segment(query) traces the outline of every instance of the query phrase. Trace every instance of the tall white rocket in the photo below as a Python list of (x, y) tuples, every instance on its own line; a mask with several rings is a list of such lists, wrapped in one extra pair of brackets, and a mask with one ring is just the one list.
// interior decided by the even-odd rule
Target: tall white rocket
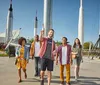
[(37, 11), (36, 14), (34, 25), (34, 38), (37, 34), (37, 30), (38, 22), (37, 15)]
[(6, 35), (6, 43), (7, 43), (11, 40), (12, 36), (13, 24), (13, 11), (12, 4), (12, 0), (10, 0), (10, 7), (8, 11), (7, 20)]
[(84, 0), (80, 0), (80, 5), (79, 12), (79, 16), (78, 29), (78, 38), (79, 38), (82, 45), (84, 44), (84, 20), (83, 7), (83, 2), (82, 1)]
[(44, 17), (43, 21), (45, 33), (45, 36), (47, 36), (49, 29), (52, 28), (52, 6), (53, 0), (44, 0)]
[[(99, 11), (99, 39), (100, 37), (100, 10)], [(100, 9), (100, 5), (99, 8)]]
[(100, 36), (100, 27), (99, 29), (99, 38)]

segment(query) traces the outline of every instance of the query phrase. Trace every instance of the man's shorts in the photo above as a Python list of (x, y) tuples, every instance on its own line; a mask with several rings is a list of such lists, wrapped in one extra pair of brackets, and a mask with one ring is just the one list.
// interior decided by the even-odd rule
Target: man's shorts
[(44, 71), (47, 69), (47, 71), (53, 71), (53, 67), (54, 61), (46, 58), (41, 58), (41, 70)]

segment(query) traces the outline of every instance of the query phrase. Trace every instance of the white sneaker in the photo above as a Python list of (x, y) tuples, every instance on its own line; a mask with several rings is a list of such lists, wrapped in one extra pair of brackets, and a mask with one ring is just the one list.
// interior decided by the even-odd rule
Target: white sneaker
[(76, 82), (79, 80), (75, 79), (75, 83)]
[(77, 83), (78, 78), (79, 77), (75, 76), (75, 80)]

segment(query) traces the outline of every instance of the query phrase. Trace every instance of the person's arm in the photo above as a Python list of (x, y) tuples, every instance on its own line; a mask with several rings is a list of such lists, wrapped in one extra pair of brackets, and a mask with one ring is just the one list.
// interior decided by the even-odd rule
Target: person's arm
[(58, 59), (59, 55), (60, 54), (56, 53), (56, 65), (58, 65)]
[(30, 56), (33, 60), (34, 54), (34, 41), (31, 45), (30, 52)]
[(71, 54), (76, 55), (78, 54), (75, 52), (71, 52)]
[(70, 52), (70, 63), (72, 66), (72, 54)]
[(30, 54), (29, 49), (27, 46), (27, 63), (29, 62), (29, 58)]
[(57, 49), (55, 47), (55, 42), (53, 41), (54, 42), (53, 53), (52, 51), (53, 56), (56, 56), (57, 50), (56, 52)]
[(72, 49), (70, 47), (70, 63), (72, 66)]
[(19, 56), (19, 47), (16, 47), (15, 55), (17, 59)]
[(56, 65), (58, 65), (58, 61), (59, 53), (59, 46), (56, 50)]
[(83, 63), (83, 51), (82, 50), (84, 49), (81, 49), (81, 54), (82, 60), (81, 60)]
[(54, 50), (56, 50), (56, 45), (54, 40)]
[[(40, 33), (40, 41), (42, 42), (44, 38), (44, 29), (42, 29), (42, 31)], [(44, 28), (44, 25), (42, 25), (42, 28)]]

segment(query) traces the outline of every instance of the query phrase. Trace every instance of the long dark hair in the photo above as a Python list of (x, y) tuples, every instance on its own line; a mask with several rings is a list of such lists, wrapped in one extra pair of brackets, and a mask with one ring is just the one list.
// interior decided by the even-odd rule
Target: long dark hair
[(75, 42), (74, 43), (73, 48), (76, 48), (76, 39), (78, 40), (78, 42), (79, 48), (83, 48), (82, 47), (80, 40), (77, 38), (73, 41)]

